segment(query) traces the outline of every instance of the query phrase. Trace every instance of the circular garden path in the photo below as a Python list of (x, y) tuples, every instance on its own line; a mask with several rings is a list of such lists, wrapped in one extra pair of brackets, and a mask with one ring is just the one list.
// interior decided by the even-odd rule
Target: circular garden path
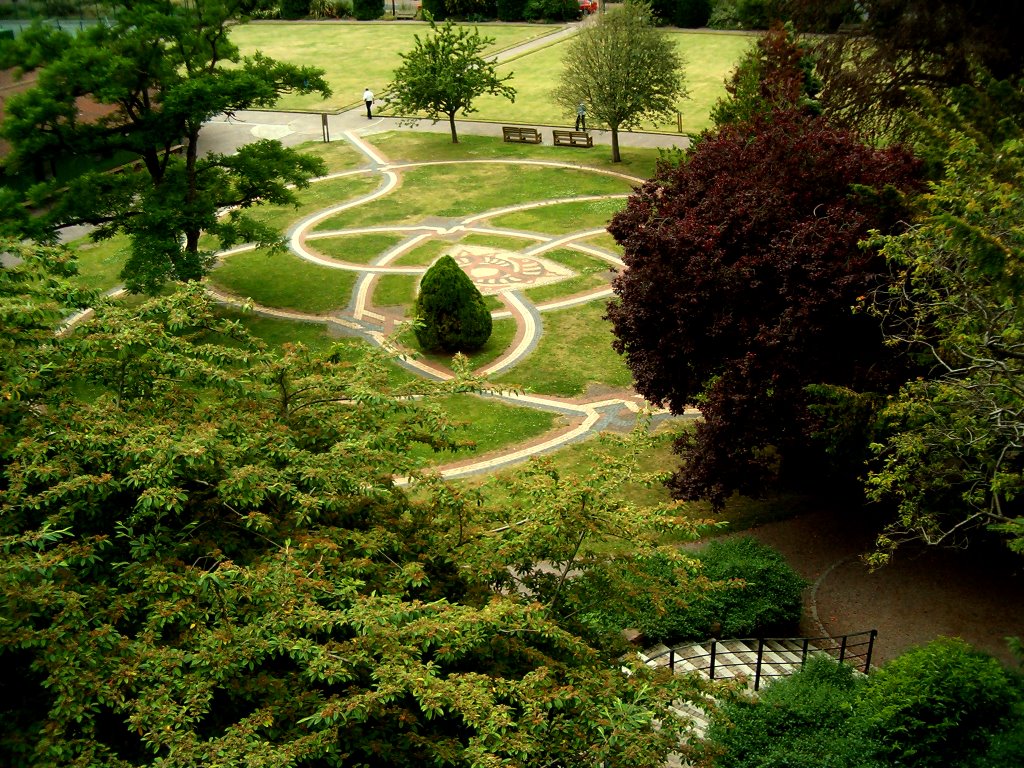
[[(570, 279), (577, 273), (544, 254), (557, 249), (570, 249), (606, 262), (610, 270), (624, 266), (616, 253), (585, 242), (605, 232), (604, 228), (588, 228), (567, 234), (553, 235), (491, 226), (488, 221), (504, 214), (561, 204), (627, 198), (626, 194), (560, 196), (483, 211), (455, 219), (431, 218), (412, 224), (322, 229), (318, 227), (341, 213), (387, 197), (400, 187), (403, 172), (430, 166), (483, 163), (581, 170), (618, 177), (638, 185), (643, 179), (608, 170), (552, 161), (512, 159), (468, 160), (393, 164), (356, 131), (345, 131), (344, 138), (366, 157), (368, 166), (321, 177), (317, 182), (373, 173), (380, 177), (380, 185), (369, 193), (317, 211), (296, 222), (287, 233), (288, 246), (294, 255), (325, 268), (356, 272), (358, 276), (347, 307), (340, 312), (316, 315), (249, 303), (254, 311), (265, 316), (327, 324), (347, 335), (360, 336), (392, 352), (400, 364), (425, 377), (446, 381), (455, 375), (450, 367), (395, 345), (399, 330), (409, 320), (392, 308), (374, 305), (374, 290), (386, 275), (422, 275), (430, 267), (398, 264), (400, 258), (430, 240), (452, 240), (446, 253), (455, 259), (484, 295), (494, 296), (502, 306), (491, 313), (494, 319), (512, 318), (517, 326), (513, 342), (498, 356), (473, 372), (488, 378), (514, 367), (535, 349), (543, 331), (542, 313), (606, 299), (612, 295), (610, 281), (579, 293), (539, 303), (531, 302), (525, 290)], [(569, 425), (525, 444), (440, 467), (437, 471), (445, 477), (458, 477), (495, 469), (556, 448), (605, 429), (628, 429), (642, 410), (653, 410), (632, 390), (620, 390), (595, 398), (565, 398), (545, 395), (493, 391), (487, 395), (520, 405), (558, 413), (566, 418)], [(402, 239), (366, 264), (350, 262), (319, 252), (317, 244), (330, 239), (369, 234), (398, 235)], [(516, 250), (455, 242), (466, 234), (511, 237), (531, 244)], [(239, 299), (210, 287), (210, 292), (223, 303), (240, 304)], [(248, 244), (220, 254), (222, 259), (256, 247)], [(667, 418), (666, 411), (655, 411), (657, 418)]]

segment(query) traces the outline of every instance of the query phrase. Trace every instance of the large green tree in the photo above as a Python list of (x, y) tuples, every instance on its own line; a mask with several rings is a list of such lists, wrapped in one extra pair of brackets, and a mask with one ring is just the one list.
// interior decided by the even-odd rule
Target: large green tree
[[(160, 764), (168, 766), (449, 765), (659, 766), (676, 741), (679, 726), (664, 704), (686, 692), (678, 681), (654, 687), (649, 669), (625, 676), (617, 660), (603, 658), (553, 621), (549, 607), (514, 590), (496, 591), (527, 539), (555, 538), (556, 517), (497, 527), (459, 492), (434, 478), (410, 494), (395, 484), (394, 475), (416, 476), (410, 443), (451, 446), (451, 428), (429, 404), (433, 394), (477, 385), (473, 382), (394, 384), (382, 359), (340, 346), (316, 355), (299, 345), (271, 351), (214, 309), (195, 285), (133, 308), (99, 304), (96, 317), (68, 335), (44, 341), (15, 335), (22, 379), (37, 371), (51, 372), (15, 425), (17, 441), (5, 441), (0, 490), (0, 762), (7, 766)], [(0, 293), (0, 318), (18, 318), (8, 309), (30, 293)]]
[(455, 120), (457, 113), (468, 114), (474, 112), (473, 101), (485, 94), (497, 95), (515, 101), (515, 89), (506, 83), (513, 77), (512, 71), (502, 77), (497, 74), (495, 62), (484, 57), (483, 53), (495, 40), (481, 35), (478, 29), (459, 26), (450, 21), (439, 27), (431, 20), (431, 33), (421, 38), (416, 34), (414, 49), (401, 55), (404, 63), (396, 70), (387, 90), (387, 104), (403, 114), (411, 116), (424, 114), (435, 123), (443, 116), (448, 118), (453, 143), (459, 143)]
[(1019, 42), (1024, 33), (1024, 6), (999, 0), (859, 0), (781, 0), (774, 12), (796, 20), (801, 29), (830, 33), (809, 38), (824, 85), (821, 96), (825, 113), (838, 124), (855, 129), (876, 140), (905, 139), (913, 131), (914, 91), (923, 88), (940, 93), (952, 87), (977, 82), (977, 72), (986, 71), (1001, 79), (1017, 77), (1024, 71), (1024, 52)]
[(911, 538), (934, 544), (958, 544), (982, 526), (1000, 527), (1014, 548), (1024, 552), (1024, 510), (1019, 502), (1024, 483), (1024, 390), (1020, 385), (1024, 367), (1024, 279), (1024, 239), (1019, 224), (1024, 213), (1024, 153), (1022, 149), (1024, 88), (1005, 81), (992, 81), (985, 89), (963, 88), (928, 120), (930, 136), (921, 146), (941, 149), (928, 154), (945, 170), (923, 199), (921, 221), (906, 233), (881, 240), (882, 250), (896, 278), (888, 291), (878, 294), (875, 307), (893, 346), (921, 356), (930, 367), (930, 375), (910, 381), (885, 407), (886, 433), (875, 445), (876, 460), (868, 481), (872, 497), (896, 505), (896, 517), (880, 541), (879, 560), (901, 542)]
[(241, 0), (197, 0), (183, 4), (166, 0), (114, 3), (109, 22), (89, 27), (73, 37), (57, 30), (35, 31), (4, 48), (3, 65), (40, 69), (35, 87), (8, 100), (2, 134), (14, 147), (4, 163), (9, 172), (26, 172), (68, 161), (94, 165), (103, 158), (125, 161), (117, 173), (88, 170), (65, 183), (52, 182), (33, 189), (29, 200), (44, 206), (46, 213), (35, 220), (37, 236), (52, 235), (54, 228), (72, 224), (91, 224), (100, 239), (122, 231), (131, 237), (132, 250), (122, 275), (130, 290), (154, 292), (166, 281), (200, 279), (211, 263), (210, 247), (199, 240), (206, 231), (222, 246), (245, 240), (276, 246), (280, 235), (255, 223), (245, 211), (256, 204), (294, 202), (291, 186), (301, 186), (324, 169), (319, 161), (285, 148), (277, 141), (259, 141), (240, 148), (235, 154), (199, 154), (199, 135), (204, 122), (216, 115), (242, 109), (270, 107), (287, 91), (330, 93), (320, 70), (276, 62), (260, 54), (242, 59), (229, 37), (230, 26), (240, 21)]
[(553, 99), (569, 114), (575, 114), (579, 103), (585, 104), (592, 119), (608, 127), (612, 135), (612, 160), (621, 162), (618, 137), (619, 130), (635, 127), (644, 119), (668, 119), (674, 115), (677, 101), (686, 96), (683, 75), (683, 61), (670, 37), (656, 28), (649, 4), (635, 0), (628, 0), (623, 5), (608, 9), (591, 24), (584, 25), (569, 44), (563, 60), (563, 70), (559, 85), (553, 92)]

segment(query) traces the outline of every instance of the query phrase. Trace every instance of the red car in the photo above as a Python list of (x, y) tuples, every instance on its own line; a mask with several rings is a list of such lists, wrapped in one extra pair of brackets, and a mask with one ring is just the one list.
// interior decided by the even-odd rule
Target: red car
[(587, 15), (595, 13), (598, 9), (598, 0), (578, 0), (579, 7), (583, 14), (587, 14)]

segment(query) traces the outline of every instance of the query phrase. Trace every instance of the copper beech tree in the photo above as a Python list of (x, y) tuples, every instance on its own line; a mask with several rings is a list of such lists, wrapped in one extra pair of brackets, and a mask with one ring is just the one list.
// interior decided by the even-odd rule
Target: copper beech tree
[[(904, 378), (908, 365), (884, 347), (879, 320), (853, 308), (888, 275), (882, 257), (859, 243), (872, 230), (899, 231), (906, 214), (900, 193), (915, 187), (919, 164), (901, 148), (874, 149), (824, 121), (796, 111), (775, 111), (706, 135), (677, 167), (663, 163), (654, 177), (636, 191), (608, 228), (625, 250), (625, 269), (614, 280), (615, 299), (608, 308), (618, 351), (625, 355), (639, 393), (677, 413), (696, 403), (705, 417), (675, 445), (683, 463), (669, 484), (679, 498), (707, 498), (719, 505), (734, 491), (756, 495), (778, 480), (841, 467), (843, 454), (858, 466), (866, 451), (857, 423), (824, 423), (807, 387), (826, 384), (830, 393), (890, 390)], [(820, 444), (811, 437), (828, 433)]]

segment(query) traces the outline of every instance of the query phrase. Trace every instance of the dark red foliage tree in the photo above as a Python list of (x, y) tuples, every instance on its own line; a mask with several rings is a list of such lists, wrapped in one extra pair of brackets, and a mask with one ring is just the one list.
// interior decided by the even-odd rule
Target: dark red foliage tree
[(818, 475), (827, 463), (822, 448), (808, 438), (822, 426), (811, 416), (808, 385), (825, 384), (859, 391), (888, 389), (906, 378), (906, 366), (883, 346), (878, 320), (853, 310), (888, 274), (877, 252), (859, 245), (871, 229), (892, 232), (906, 217), (901, 193), (915, 187), (920, 166), (904, 148), (872, 149), (821, 120), (791, 110), (754, 118), (707, 135), (678, 167), (662, 166), (654, 178), (638, 189), (608, 228), (625, 250), (626, 269), (616, 277), (608, 316), (614, 327), (616, 350), (625, 355), (639, 393), (677, 413), (689, 405), (700, 406), (705, 419), (675, 446), (684, 462), (669, 484), (678, 498), (707, 498), (720, 505), (733, 490), (756, 496), (773, 481), (805, 473)]

